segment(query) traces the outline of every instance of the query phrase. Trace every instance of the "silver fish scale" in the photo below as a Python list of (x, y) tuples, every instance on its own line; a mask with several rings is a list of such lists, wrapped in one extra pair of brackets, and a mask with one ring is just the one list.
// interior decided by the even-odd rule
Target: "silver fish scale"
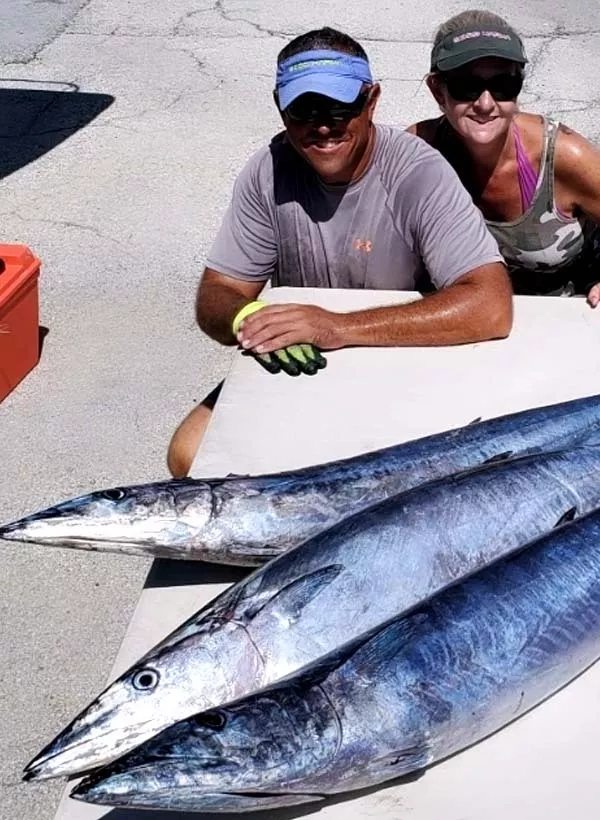
[[(414, 605), (453, 582), (552, 529), (570, 510), (579, 515), (600, 505), (600, 446), (559, 453), (538, 455), (494, 465), (418, 487), (344, 521), (260, 569), (230, 589), (172, 633), (103, 693), (31, 763), (29, 769), (47, 776), (75, 772), (110, 761), (116, 749), (126, 751), (167, 726), (194, 713), (230, 701), (291, 674), (317, 658)], [(135, 684), (146, 671), (158, 681), (151, 691), (138, 691)]]
[[(377, 774), (372, 763), (402, 751), (402, 746), (423, 751), (421, 765), (442, 759), (491, 734), (540, 702), (589, 666), (600, 656), (600, 512), (596, 512), (542, 539), (538, 543), (443, 592), (402, 621), (399, 638), (394, 624), (360, 649), (321, 684), (334, 704), (343, 728), (344, 741), (336, 761), (322, 777), (310, 783), (301, 781), (303, 791), (336, 791), (337, 766), (343, 767), (345, 789), (351, 776), (362, 786), (367, 785), (357, 764), (353, 776), (346, 768), (346, 744), (362, 744), (364, 765), (369, 771), (368, 785), (414, 770), (414, 757), (403, 768), (400, 760), (393, 775), (382, 766)], [(353, 679), (369, 680), (369, 687), (354, 687)], [(388, 721), (376, 722), (384, 711)]]
[(461, 470), (473, 468), (490, 459), (600, 442), (600, 397), (594, 396), (500, 417), (335, 462), (272, 475), (169, 481), (94, 492), (0, 527), (0, 538), (56, 546), (219, 562), (251, 566), (258, 565), (300, 543), (338, 521), (392, 495)]
[[(310, 759), (311, 770), (318, 770), (337, 754), (341, 743), (341, 731), (335, 711), (327, 695), (318, 686), (306, 692), (297, 692), (292, 688), (271, 697), (267, 692), (260, 700), (245, 707), (240, 716), (225, 758), (223, 745), (214, 727), (220, 712), (208, 712), (191, 719), (183, 726), (177, 725), (157, 739), (152, 754), (156, 764), (152, 771), (148, 770), (147, 788), (169, 781), (175, 790), (179, 786), (188, 790), (194, 778), (187, 763), (191, 756), (203, 761), (202, 771), (195, 782), (197, 787), (210, 792), (213, 780), (222, 786), (227, 783), (234, 787), (241, 771), (245, 769), (249, 760), (257, 762), (259, 767), (248, 773), (245, 789), (259, 789), (262, 784), (261, 770), (267, 769), (283, 778), (299, 754), (308, 762), (312, 751), (315, 756)], [(122, 777), (122, 784), (133, 783), (129, 770), (145, 763), (147, 758), (146, 752), (139, 758), (134, 750), (122, 763), (116, 764), (115, 769)], [(256, 738), (252, 731), (258, 717), (274, 728), (269, 737)], [(310, 750), (302, 749), (299, 727), (320, 741)], [(234, 715), (237, 709), (233, 704), (229, 711)]]
[[(218, 733), (221, 756), (208, 771), (202, 768), (203, 748), (192, 741), (190, 722), (186, 720), (151, 740), (121, 762), (124, 771), (131, 769), (129, 786), (120, 796), (120, 805), (160, 808), (167, 793), (173, 807), (190, 810), (202, 805), (203, 790), (245, 792), (259, 787), (267, 793), (295, 794), (318, 796), (371, 786), (427, 766), (481, 740), (545, 699), (595, 661), (600, 654), (600, 511), (558, 530), (515, 555), (442, 592), (410, 614), (395, 620), (368, 638), (341, 649), (289, 680), (221, 709), (226, 725)], [(157, 772), (153, 759), (157, 744), (177, 747), (179, 758), (187, 760), (188, 772), (182, 803), (170, 778), (151, 779)], [(76, 791), (78, 796), (111, 804), (119, 787), (119, 771), (106, 768)], [(330, 727), (321, 724), (316, 732), (311, 710), (318, 692), (326, 694)], [(251, 751), (260, 743), (271, 743), (268, 768)], [(341, 741), (336, 750), (329, 739), (337, 735)], [(189, 791), (190, 781), (195, 783), (197, 794)], [(289, 737), (290, 724), (296, 734), (292, 742)], [(239, 766), (227, 769), (233, 759)]]
[[(213, 809), (231, 807), (229, 792), (246, 793), (245, 808), (261, 807), (260, 793), (252, 802), (250, 792), (259, 789), (269, 795), (282, 794), (281, 805), (290, 805), (290, 796), (298, 792), (300, 800), (371, 786), (422, 768), (479, 741), (524, 713), (578, 675), (600, 656), (600, 513), (599, 509), (584, 518), (555, 530), (525, 548), (442, 591), (415, 609), (334, 652), (285, 681), (219, 709), (219, 728), (206, 729), (210, 736), (199, 743), (195, 727), (207, 716), (200, 715), (167, 729), (113, 766), (102, 769), (75, 789), (74, 796), (93, 802), (152, 808), (201, 809), (204, 792), (210, 792)], [(188, 764), (181, 791), (157, 758), (167, 758), (175, 746), (178, 758)], [(268, 766), (251, 751), (268, 744)], [(213, 754), (209, 766), (204, 766), (206, 748)], [(215, 740), (220, 752), (215, 760)]]

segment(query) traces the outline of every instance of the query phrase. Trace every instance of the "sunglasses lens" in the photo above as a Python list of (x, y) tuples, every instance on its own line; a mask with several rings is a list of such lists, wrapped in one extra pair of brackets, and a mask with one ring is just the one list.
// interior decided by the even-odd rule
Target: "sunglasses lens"
[(512, 101), (518, 96), (522, 88), (523, 80), (522, 75), (504, 74), (499, 74), (486, 79), (472, 75), (454, 76), (447, 77), (445, 81), (448, 92), (454, 100), (462, 102), (475, 102), (485, 90), (489, 91), (496, 101), (501, 102)]
[(364, 107), (369, 92), (362, 92), (355, 101), (349, 104), (329, 101), (318, 101), (308, 95), (303, 95), (290, 104), (283, 112), (293, 121), (307, 123), (322, 121), (346, 121), (354, 118), (360, 114)]
[(454, 100), (462, 102), (472, 102), (479, 98), (483, 90), (480, 83), (475, 78), (467, 77), (461, 78), (455, 77), (453, 78), (447, 78), (445, 83), (448, 93)]
[(523, 81), (522, 77), (518, 75), (503, 74), (490, 78), (488, 85), (491, 94), (498, 101), (509, 101), (513, 100), (518, 96), (522, 89)]

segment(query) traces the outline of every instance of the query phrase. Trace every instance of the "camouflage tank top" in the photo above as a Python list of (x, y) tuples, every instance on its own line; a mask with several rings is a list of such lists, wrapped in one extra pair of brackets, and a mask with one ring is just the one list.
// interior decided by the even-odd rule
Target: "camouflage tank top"
[[(559, 122), (544, 119), (544, 141), (538, 176), (532, 201), (520, 217), (510, 222), (486, 221), (488, 228), (496, 239), (509, 271), (515, 293), (522, 294), (570, 295), (587, 292), (592, 283), (598, 280), (598, 269), (600, 265), (600, 230), (596, 224), (584, 218), (568, 217), (560, 213), (554, 200), (554, 155)], [(466, 183), (469, 177), (470, 159), (447, 120), (443, 116), (438, 123), (432, 143), (447, 159)]]
[(531, 203), (519, 219), (509, 222), (486, 221), (488, 228), (497, 240), (500, 251), (506, 261), (516, 291), (522, 293), (547, 293), (575, 289), (572, 279), (573, 265), (579, 266), (584, 246), (584, 227), (578, 218), (565, 216), (558, 209), (554, 199), (554, 156), (558, 126), (556, 121), (544, 120), (544, 141), (537, 182)]

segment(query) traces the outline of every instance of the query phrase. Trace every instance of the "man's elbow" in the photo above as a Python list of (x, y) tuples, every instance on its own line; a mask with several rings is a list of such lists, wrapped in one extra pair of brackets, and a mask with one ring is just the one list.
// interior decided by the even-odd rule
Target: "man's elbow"
[(203, 307), (199, 300), (196, 302), (196, 308), (195, 312), (197, 325), (204, 333), (212, 337), (214, 331), (213, 322), (209, 312), (203, 309)]
[(482, 341), (507, 338), (510, 334), (513, 324), (513, 289), (508, 273), (504, 265), (497, 263), (481, 268), (459, 283), (471, 289), (470, 298), (472, 309), (471, 313), (472, 321), (471, 327), (475, 337), (474, 341)]
[(196, 300), (195, 309), (196, 322), (198, 326), (203, 332), (212, 337), (214, 332), (213, 321), (212, 322), (210, 312), (206, 310), (202, 300), (201, 292), (198, 292)]
[(507, 338), (511, 332), (513, 324), (513, 313), (512, 298), (509, 298), (506, 305), (503, 305), (501, 309), (498, 309), (493, 321), (493, 337), (491, 338), (502, 339)]
[(510, 335), (513, 325), (513, 307), (512, 292), (508, 293), (487, 303), (486, 309), (480, 315), (479, 327), (480, 341), (496, 339), (505, 339)]
[(208, 336), (215, 341), (225, 346), (232, 346), (238, 343), (228, 324), (207, 314), (201, 310), (196, 310), (196, 319), (198, 327)]

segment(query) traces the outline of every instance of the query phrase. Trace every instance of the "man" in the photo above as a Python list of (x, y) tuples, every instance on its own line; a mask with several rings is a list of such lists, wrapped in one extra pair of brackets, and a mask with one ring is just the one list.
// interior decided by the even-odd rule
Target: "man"
[[(421, 140), (401, 130), (373, 124), (373, 115), (381, 89), (373, 82), (367, 57), (360, 44), (341, 32), (326, 28), (294, 38), (279, 54), (274, 97), (286, 130), (250, 159), (236, 181), (232, 199), (208, 258), (198, 291), (196, 310), (199, 327), (221, 344), (239, 344), (270, 370), (314, 372), (325, 363), (319, 351), (358, 345), (390, 346), (459, 344), (508, 336), (512, 322), (512, 296), (509, 280), (497, 246), (472, 201), (448, 163)], [(268, 305), (256, 300), (265, 284), (322, 287), (416, 290), (425, 273), (436, 290), (421, 300), (408, 304), (338, 314), (313, 305)], [(188, 472), (214, 404), (214, 393), (182, 422), (171, 442), (167, 463), (176, 478)]]

